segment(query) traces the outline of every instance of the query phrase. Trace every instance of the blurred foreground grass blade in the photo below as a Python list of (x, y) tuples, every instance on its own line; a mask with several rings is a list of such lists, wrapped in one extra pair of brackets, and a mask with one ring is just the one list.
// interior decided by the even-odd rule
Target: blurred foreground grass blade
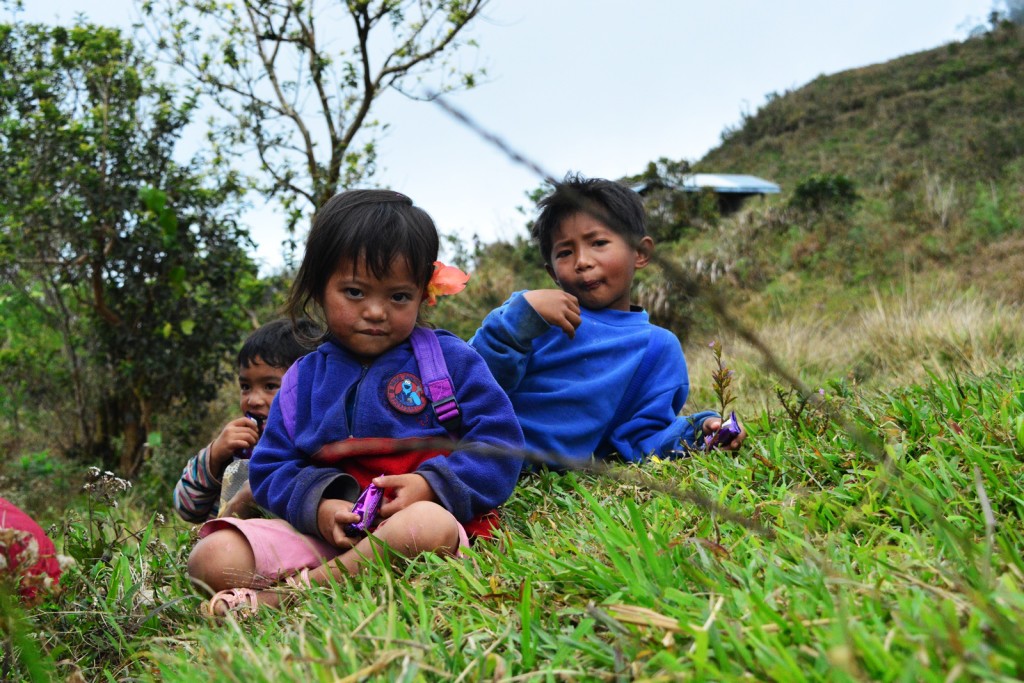
[(18, 597), (10, 594), (6, 584), (0, 584), (0, 636), (4, 640), (0, 644), (0, 674), (5, 681), (26, 680), (36, 683), (49, 683), (57, 679), (55, 662), (41, 650), (40, 639), (31, 636), (35, 629), (31, 618), (21, 607)]
[(520, 652), (524, 671), (531, 671), (535, 664), (536, 645), (534, 631), (536, 619), (533, 605), (532, 582), (527, 578), (521, 585), (519, 610), (520, 622)]

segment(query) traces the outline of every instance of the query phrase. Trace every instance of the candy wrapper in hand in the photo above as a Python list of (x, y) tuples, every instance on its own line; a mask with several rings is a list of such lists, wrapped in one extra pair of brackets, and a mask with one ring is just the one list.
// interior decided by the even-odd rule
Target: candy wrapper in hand
[(721, 424), (719, 430), (705, 437), (705, 451), (709, 451), (723, 444), (729, 444), (741, 434), (741, 428), (739, 422), (734, 412), (732, 412), (729, 419)]
[(383, 500), (383, 491), (371, 482), (359, 497), (352, 508), (352, 512), (360, 516), (360, 521), (346, 525), (345, 530), (346, 536), (357, 537), (366, 535), (375, 522)]
[[(258, 432), (258, 436), (262, 436), (265, 420), (246, 411), (245, 417), (252, 421), (256, 424)], [(245, 448), (238, 451), (238, 457), (245, 459), (251, 458), (253, 448)]]

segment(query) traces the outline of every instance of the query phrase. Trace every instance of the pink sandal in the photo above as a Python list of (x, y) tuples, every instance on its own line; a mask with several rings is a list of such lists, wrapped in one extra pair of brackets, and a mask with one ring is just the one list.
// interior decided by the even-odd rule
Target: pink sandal
[(309, 568), (303, 568), (296, 573), (289, 576), (285, 579), (285, 584), (291, 588), (302, 589), (312, 588), (313, 584), (309, 577)]
[(217, 592), (210, 600), (203, 603), (203, 610), (206, 615), (214, 617), (222, 618), (234, 613), (241, 617), (249, 616), (259, 609), (258, 591), (248, 588), (233, 588)]
[[(240, 587), (219, 591), (208, 601), (203, 604), (203, 610), (206, 615), (221, 618), (234, 614), (239, 617), (245, 617), (253, 615), (260, 607), (259, 597), (260, 591), (249, 588)], [(309, 577), (309, 569), (305, 568), (285, 579), (284, 583), (287, 589), (280, 590), (282, 603), (289, 596), (288, 588), (296, 591), (314, 587)]]

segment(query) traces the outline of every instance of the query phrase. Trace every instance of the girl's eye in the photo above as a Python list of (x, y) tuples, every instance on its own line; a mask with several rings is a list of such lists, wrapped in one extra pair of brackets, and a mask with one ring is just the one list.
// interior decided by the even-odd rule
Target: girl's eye
[(598, 247), (607, 245), (610, 241), (606, 239), (599, 239), (594, 241), (594, 246), (598, 246)]
[(401, 302), (403, 303), (411, 301), (414, 297), (408, 293), (398, 293), (393, 295), (393, 300), (397, 302)]
[(240, 390), (243, 392), (247, 392), (251, 390), (251, 388), (249, 384), (245, 383), (240, 383)]
[(571, 252), (568, 250), (560, 250), (555, 253), (555, 258), (565, 258), (569, 256)]
[(264, 391), (271, 392), (275, 392), (279, 390), (280, 386), (279, 384), (271, 383), (264, 386)]
[(353, 287), (348, 287), (344, 289), (344, 293), (348, 296), (354, 298), (358, 298), (362, 295), (362, 291), (360, 289)]

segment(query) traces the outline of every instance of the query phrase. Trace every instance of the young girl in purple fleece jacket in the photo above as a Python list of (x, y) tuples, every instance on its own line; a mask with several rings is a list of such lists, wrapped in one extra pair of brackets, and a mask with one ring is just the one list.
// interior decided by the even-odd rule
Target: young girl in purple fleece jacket
[[(388, 550), (407, 557), (426, 552), (455, 556), (471, 534), (486, 535), (496, 522), (494, 511), (513, 491), (521, 465), (522, 433), (508, 399), (478, 354), (453, 334), (436, 331), (459, 411), (458, 426), (440, 423), (424, 385), (430, 371), (420, 367), (410, 339), (416, 329), (421, 302), (434, 300), (439, 274), (447, 270), (436, 261), (439, 239), (432, 219), (402, 194), (381, 190), (357, 190), (335, 195), (317, 214), (287, 306), (293, 318), (306, 315), (323, 320), (328, 330), (326, 341), (287, 371), (249, 465), (254, 500), (280, 519), (218, 519), (205, 523), (189, 560), (189, 574), (195, 582), (216, 592), (206, 609), (218, 615), (237, 607), (276, 606), (282, 598), (274, 583), (319, 583), (357, 573), (376, 552)], [(352, 510), (354, 500), (371, 482), (386, 492), (378, 526), (362, 539), (348, 535), (345, 527), (361, 520)], [(490, 449), (486, 455), (459, 446), (476, 443)]]

